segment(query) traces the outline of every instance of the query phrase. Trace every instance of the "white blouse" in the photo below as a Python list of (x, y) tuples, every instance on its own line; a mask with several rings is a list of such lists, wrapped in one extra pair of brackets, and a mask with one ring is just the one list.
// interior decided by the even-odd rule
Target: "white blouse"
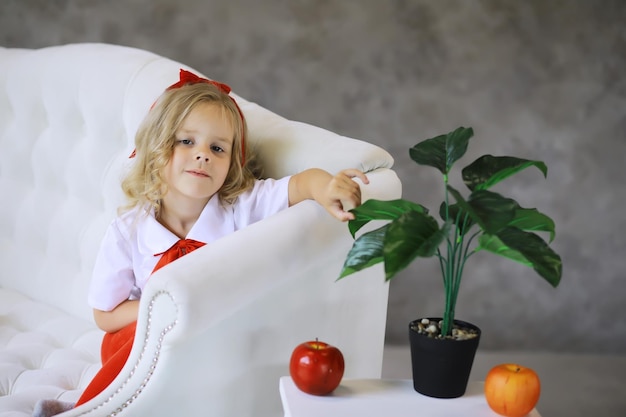
[[(140, 208), (136, 208), (114, 219), (105, 233), (95, 265), (87, 302), (93, 308), (104, 311), (111, 311), (122, 302), (129, 299), (139, 299), (142, 291), (160, 257), (155, 255), (162, 254), (180, 239), (156, 220), (153, 211)], [(216, 194), (211, 198), (186, 237), (204, 243), (209, 243), (274, 214), (288, 207), (288, 184), (290, 177), (279, 179), (257, 180), (251, 190), (239, 196), (234, 204), (223, 206)]]

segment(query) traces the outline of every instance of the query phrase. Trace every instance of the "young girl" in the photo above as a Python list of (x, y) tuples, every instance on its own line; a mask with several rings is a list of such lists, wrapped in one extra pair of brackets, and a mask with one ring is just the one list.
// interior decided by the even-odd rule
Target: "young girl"
[[(104, 237), (94, 270), (88, 300), (93, 310), (96, 324), (106, 332), (102, 344), (102, 367), (75, 405), (81, 405), (94, 397), (107, 387), (120, 372), (130, 353), (133, 341), (141, 293), (153, 272), (170, 262), (204, 245), (307, 199), (313, 199), (339, 220), (345, 221), (354, 217), (343, 208), (358, 206), (361, 202), (360, 187), (351, 179), (357, 177), (367, 184), (368, 178), (359, 170), (347, 169), (334, 176), (320, 169), (310, 169), (282, 179), (256, 180), (250, 168), (251, 155), (246, 143), (246, 125), (244, 117), (226, 85), (201, 78), (181, 69), (180, 81), (169, 87), (153, 106), (139, 128), (135, 141), (134, 164), (121, 185), (128, 199), (128, 204), (111, 224)], [(49, 416), (70, 408), (73, 404), (44, 400), (37, 405), (34, 416)]]

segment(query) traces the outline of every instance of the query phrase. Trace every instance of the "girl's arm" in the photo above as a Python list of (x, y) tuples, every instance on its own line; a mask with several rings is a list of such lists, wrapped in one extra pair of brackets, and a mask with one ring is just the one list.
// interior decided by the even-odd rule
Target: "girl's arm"
[(94, 318), (98, 327), (106, 332), (111, 333), (115, 332), (123, 328), (127, 325), (137, 320), (138, 312), (139, 300), (127, 300), (120, 304), (111, 311), (105, 311), (94, 309)]
[(352, 220), (355, 216), (347, 211), (361, 204), (361, 193), (359, 185), (351, 178), (358, 177), (366, 185), (369, 181), (364, 173), (356, 169), (347, 169), (340, 172), (333, 177), (330, 173), (320, 169), (308, 169), (291, 177), (289, 183), (289, 205), (291, 206), (304, 200), (311, 199), (316, 201), (321, 205), (332, 215), (342, 221)]

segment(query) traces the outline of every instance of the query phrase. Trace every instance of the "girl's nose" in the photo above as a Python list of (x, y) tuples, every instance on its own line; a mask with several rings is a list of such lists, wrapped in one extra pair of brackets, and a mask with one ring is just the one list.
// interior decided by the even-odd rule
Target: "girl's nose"
[(196, 160), (198, 161), (202, 161), (207, 164), (210, 160), (210, 149), (206, 147), (199, 147), (197, 150)]

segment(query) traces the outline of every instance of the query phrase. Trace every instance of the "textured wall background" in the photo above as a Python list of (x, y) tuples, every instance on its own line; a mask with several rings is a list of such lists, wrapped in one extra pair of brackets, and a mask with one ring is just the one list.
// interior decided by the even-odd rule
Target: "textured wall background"
[[(531, 270), (486, 254), (475, 255), (468, 264), (456, 316), (480, 325), (484, 333), (480, 349), (566, 350), (571, 352), (626, 353), (626, 217), (623, 213), (626, 196), (623, 173), (626, 152), (626, 4), (620, 0), (507, 1), (345, 0), (261, 0), (135, 0), (102, 2), (94, 0), (0, 0), (0, 45), (32, 48), (75, 42), (105, 42), (140, 47), (185, 63), (232, 86), (237, 93), (291, 119), (305, 121), (378, 144), (394, 154), (397, 170), (405, 186), (405, 196), (436, 210), (440, 196), (439, 176), (427, 168), (419, 168), (408, 158), (408, 148), (421, 140), (462, 126), (473, 126), (476, 136), (461, 164), (485, 152), (545, 160), (550, 170), (547, 181), (534, 169), (510, 181), (511, 195), (527, 207), (537, 207), (555, 219), (558, 234), (553, 247), (563, 256), (564, 274), (561, 286), (555, 291)], [(407, 322), (422, 315), (441, 315), (442, 293), (437, 264), (429, 261), (416, 263), (391, 283), (387, 339), (391, 343), (405, 343)]]

